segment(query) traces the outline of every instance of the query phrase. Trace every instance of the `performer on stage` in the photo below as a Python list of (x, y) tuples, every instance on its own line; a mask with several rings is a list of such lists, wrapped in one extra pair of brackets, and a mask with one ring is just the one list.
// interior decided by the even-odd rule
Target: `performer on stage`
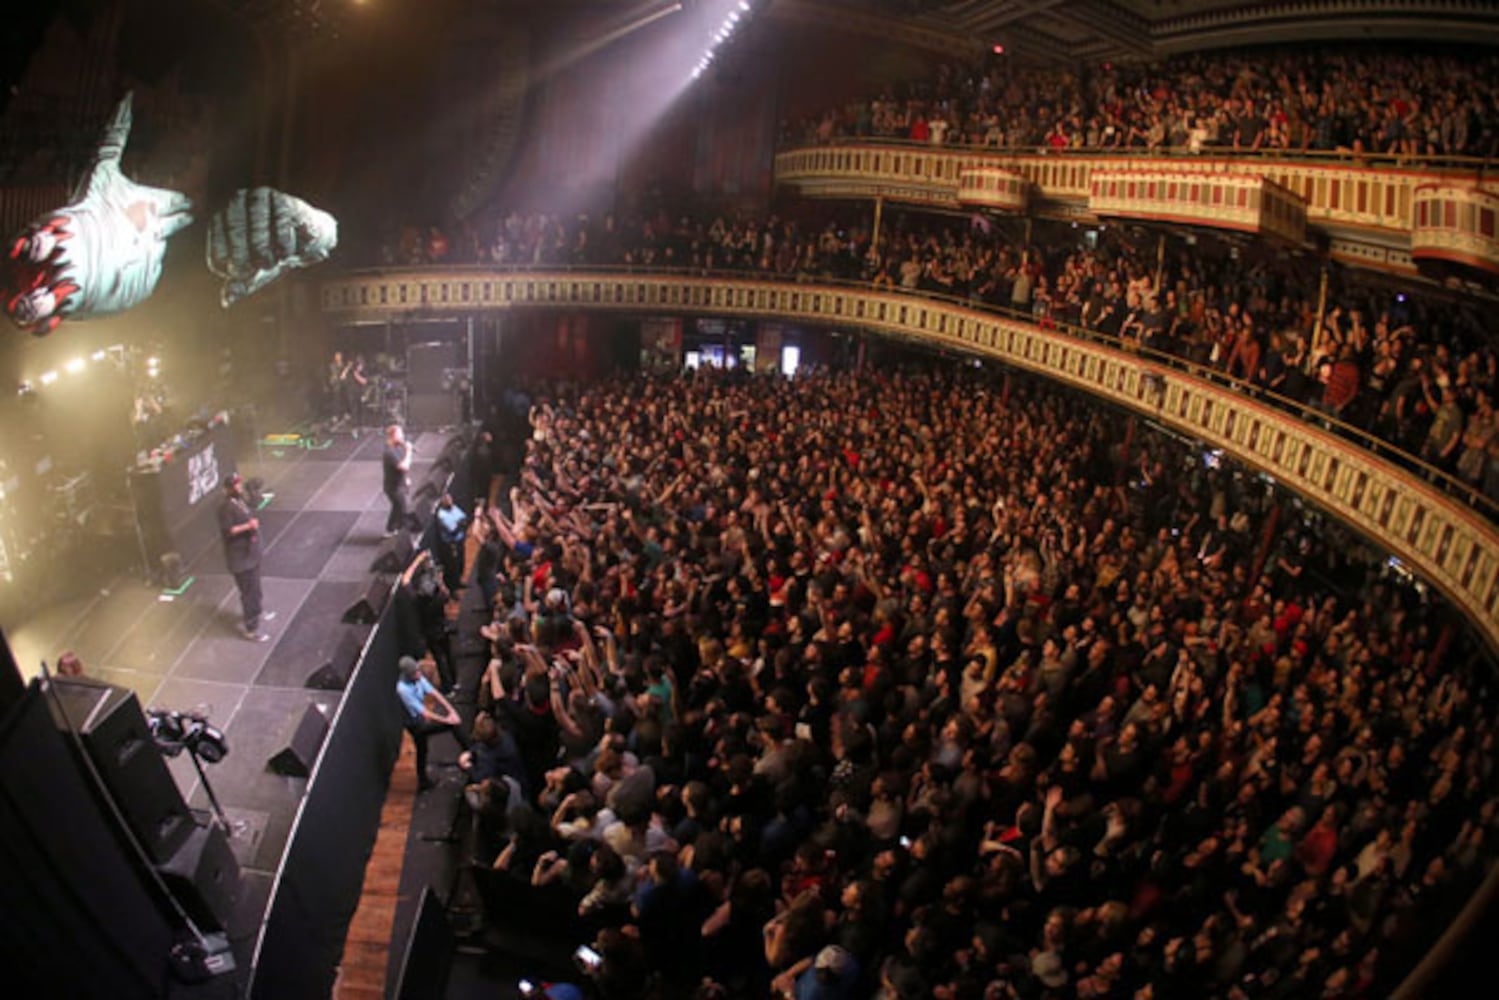
[(408, 530), (412, 527), (409, 506), (409, 475), (413, 454), (413, 447), (406, 439), (402, 428), (397, 424), (390, 424), (386, 430), (386, 445), (382, 457), (384, 478), (383, 489), (391, 507), (386, 526), (385, 537), (391, 537), (401, 530)]
[(225, 497), (219, 508), (218, 515), (228, 571), (232, 574), (239, 592), (243, 616), (242, 635), (251, 641), (266, 642), (270, 637), (260, 630), (261, 621), (274, 620), (275, 612), (262, 612), (262, 597), (260, 575), (261, 548), (258, 519), (254, 517), (244, 496), (242, 476), (234, 472), (224, 480)]
[(350, 416), (347, 406), (348, 401), (345, 391), (345, 384), (348, 369), (341, 352), (335, 350), (328, 365), (326, 385), (330, 415), (337, 421), (341, 421)]
[(344, 387), (346, 397), (345, 410), (352, 415), (352, 436), (358, 438), (363, 427), (363, 418), (366, 406), (365, 394), (369, 381), (365, 371), (365, 363), (362, 355), (356, 355), (346, 368)]
[(358, 355), (346, 361), (342, 352), (335, 351), (328, 367), (328, 386), (335, 421), (352, 423), (352, 434), (357, 438), (362, 425), (362, 415), (364, 407), (363, 393), (369, 381), (364, 369), (364, 359)]

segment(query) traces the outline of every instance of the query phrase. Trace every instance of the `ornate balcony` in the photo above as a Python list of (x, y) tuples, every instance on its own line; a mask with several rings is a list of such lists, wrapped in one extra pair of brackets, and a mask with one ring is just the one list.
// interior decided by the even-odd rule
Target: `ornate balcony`
[(1379, 443), (1345, 428), (1351, 439), (1314, 425), (1303, 415), (1251, 396), (1248, 387), (1166, 357), (1149, 356), (1094, 337), (1048, 329), (960, 301), (873, 290), (870, 286), (815, 282), (786, 282), (750, 277), (598, 269), (585, 271), (513, 271), (451, 268), (357, 273), (323, 283), (321, 309), (330, 321), (347, 323), (452, 316), (527, 308), (602, 310), (650, 315), (695, 313), (756, 319), (769, 318), (903, 335), (939, 347), (971, 353), (1041, 375), (1129, 409), (1229, 453), (1361, 530), (1446, 594), (1472, 620), (1493, 647), (1499, 648), (1499, 532), (1491, 520), (1392, 458), (1378, 453)]
[[(996, 171), (1025, 178), (1040, 208), (1074, 217), (1098, 214), (1090, 202), (1098, 180), (1127, 172), (1191, 178), (1253, 177), (1277, 194), (1304, 202), (1304, 225), (1322, 230), (1331, 238), (1331, 255), (1347, 263), (1415, 275), (1418, 257), (1439, 257), (1499, 272), (1499, 243), (1493, 236), (1495, 194), (1481, 188), (1478, 162), (1453, 160), (1438, 163), (1377, 156), (1355, 158), (1257, 155), (1072, 152), (1052, 153), (914, 144), (852, 142), (787, 150), (776, 156), (776, 181), (814, 197), (871, 198), (951, 206), (967, 204), (1009, 208), (975, 196), (962, 179)], [(1417, 202), (1456, 204), (1453, 226), (1446, 226), (1445, 208), (1418, 231)], [(1184, 205), (1171, 217), (1202, 225), (1225, 224), (1193, 213)], [(1294, 208), (1279, 220), (1293, 231), (1299, 226)], [(1482, 236), (1485, 217), (1490, 224), (1488, 237)], [(1456, 233), (1471, 216), (1472, 225)], [(1441, 230), (1429, 223), (1440, 218)]]
[(1496, 218), (1499, 214), (1499, 191), (1442, 182), (1418, 187), (1415, 193), (1415, 215), (1411, 240), (1413, 257), (1417, 259), (1435, 259), (1482, 268), (1492, 272), (1499, 272), (1499, 235), (1496, 231)]
[(1093, 171), (1088, 208), (1096, 216), (1164, 220), (1271, 236), (1301, 245), (1306, 239), (1306, 211), (1304, 199), (1260, 176), (1248, 174), (1205, 174), (1186, 172), (1146, 170), (1113, 171), (1097, 169)]

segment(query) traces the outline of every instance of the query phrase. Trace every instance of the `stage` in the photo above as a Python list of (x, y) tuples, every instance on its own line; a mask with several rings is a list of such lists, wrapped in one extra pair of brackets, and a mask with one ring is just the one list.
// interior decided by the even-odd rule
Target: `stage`
[[(228, 736), (229, 757), (206, 770), (214, 790), (239, 833), (231, 842), (243, 872), (243, 885), (230, 933), (241, 979), (249, 969), (256, 938), (307, 780), (279, 775), (267, 769), (267, 760), (282, 747), (309, 704), (317, 705), (331, 720), (343, 693), (306, 689), (305, 679), (329, 660), (347, 632), (363, 643), (373, 626), (342, 625), (341, 614), (365, 592), (389, 508), (381, 490), (383, 436), (376, 430), (360, 437), (317, 438), (290, 446), (261, 445), (258, 454), (239, 455), (238, 468), (247, 479), (260, 478), (271, 497), (262, 509), (264, 605), (276, 618), (262, 624), (271, 641), (256, 644), (239, 636), (239, 601), (218, 542), (210, 533), (196, 551), (181, 553), (191, 581), (176, 593), (145, 583), (139, 573), (90, 580), (88, 566), (60, 566), (58, 571), (79, 574), (76, 596), (55, 602), (26, 621), (4, 622), (17, 662), (28, 677), (70, 648), (82, 659), (87, 676), (132, 688), (144, 707), (204, 712)], [(193, 807), (206, 810), (210, 803), (190, 760), (185, 755), (167, 761), (178, 785)], [(446, 434), (417, 435), (411, 482), (421, 484), (445, 444)]]

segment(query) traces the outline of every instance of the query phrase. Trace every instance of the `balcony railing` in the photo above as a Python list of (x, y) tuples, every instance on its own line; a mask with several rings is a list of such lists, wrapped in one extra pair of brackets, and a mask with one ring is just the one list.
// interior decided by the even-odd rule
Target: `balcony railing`
[[(1428, 204), (1428, 218), (1449, 217), (1473, 231), (1463, 263), (1499, 271), (1499, 244), (1495, 244), (1493, 203), (1496, 193), (1492, 162), (1470, 158), (1427, 158), (1376, 154), (1288, 153), (1284, 151), (1086, 150), (1049, 151), (970, 146), (937, 146), (913, 142), (848, 140), (834, 144), (787, 149), (776, 156), (775, 181), (816, 197), (873, 197), (949, 206), (993, 204), (970, 197), (962, 179), (981, 171), (1000, 171), (1026, 178), (1038, 199), (1087, 210), (1095, 172), (1156, 170), (1178, 175), (1253, 174), (1305, 201), (1306, 223), (1345, 236), (1355, 236), (1398, 249), (1398, 255), (1381, 257), (1382, 265), (1414, 269), (1409, 256), (1418, 221), (1415, 207), (1420, 200)], [(1360, 255), (1351, 254), (1350, 263), (1370, 263)], [(1200, 224), (1217, 224), (1205, 216)]]
[(515, 270), (457, 267), (360, 272), (325, 281), (321, 296), (322, 311), (331, 321), (362, 322), (528, 308), (566, 308), (651, 314), (678, 313), (781, 319), (904, 335), (938, 347), (972, 353), (1039, 374), (1130, 409), (1235, 456), (1361, 530), (1441, 590), (1472, 620), (1491, 645), (1499, 650), (1499, 537), (1493, 504), (1458, 481), (1354, 427), (1338, 423), (1309, 407), (1176, 357), (1139, 349), (1090, 331), (1042, 327), (1026, 318), (963, 300), (872, 288), (868, 284), (809, 279), (783, 280), (741, 272), (717, 273), (604, 268)]

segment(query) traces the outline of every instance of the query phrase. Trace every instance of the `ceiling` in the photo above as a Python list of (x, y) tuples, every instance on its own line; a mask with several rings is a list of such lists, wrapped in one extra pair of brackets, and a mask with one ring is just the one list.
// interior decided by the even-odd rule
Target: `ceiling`
[(1244, 0), (924, 0), (916, 20), (969, 37), (980, 37), (1018, 55), (1048, 61), (1148, 58), (1197, 49), (1299, 41), (1400, 39), (1499, 45), (1499, 5), (1487, 0), (1284, 0), (1278, 3), (1257, 3)]

